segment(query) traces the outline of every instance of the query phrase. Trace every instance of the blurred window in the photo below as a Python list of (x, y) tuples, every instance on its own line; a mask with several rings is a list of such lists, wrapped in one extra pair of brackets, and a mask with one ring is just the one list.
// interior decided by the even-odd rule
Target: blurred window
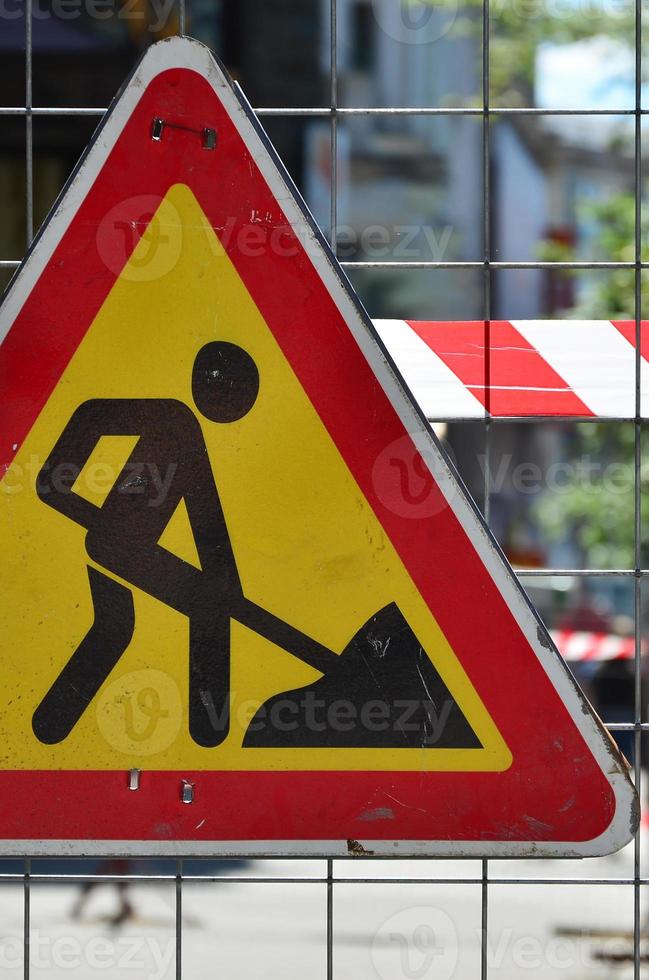
[(366, 0), (358, 0), (353, 5), (351, 12), (352, 48), (352, 67), (357, 70), (370, 72), (374, 69), (376, 57), (376, 39), (375, 35), (376, 21), (371, 3)]

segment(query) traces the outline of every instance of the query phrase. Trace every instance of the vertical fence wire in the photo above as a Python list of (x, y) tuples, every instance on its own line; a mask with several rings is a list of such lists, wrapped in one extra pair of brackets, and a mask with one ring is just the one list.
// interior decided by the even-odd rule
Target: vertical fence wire
[[(33, 13), (32, 0), (25, 0), (25, 198), (26, 202), (25, 231), (26, 247), (30, 246), (33, 237), (34, 225), (33, 129)], [(23, 909), (23, 972), (24, 980), (30, 980), (31, 917), (31, 884), (30, 880), (31, 862), (28, 858), (24, 860)]]
[(334, 944), (334, 892), (333, 859), (327, 859), (326, 900), (326, 976), (327, 980), (333, 980), (334, 972), (333, 966)]
[[(482, 168), (483, 194), (482, 199), (483, 217), (483, 308), (485, 343), (485, 392), (490, 393), (490, 345), (492, 306), (491, 257), (491, 216), (490, 113), (490, 11), (489, 0), (483, 0), (482, 41)], [(481, 943), (480, 972), (481, 980), (487, 980), (488, 966), (489, 863), (484, 858), (481, 867), (482, 872), (481, 891)], [(490, 400), (487, 396), (484, 420), (484, 518), (488, 527), (490, 519), (491, 477)]]
[(26, 218), (25, 227), (26, 243), (28, 247), (32, 241), (34, 221), (33, 204), (34, 185), (33, 178), (33, 117), (32, 112), (33, 104), (32, 63), (33, 39), (32, 33), (33, 23), (33, 17), (32, 0), (25, 0), (25, 162), (26, 184)]
[[(642, 565), (642, 405), (641, 351), (642, 347), (642, 115), (642, 0), (635, 0), (634, 27), (635, 75), (634, 160), (634, 293), (635, 333), (635, 410), (634, 431), (634, 620), (634, 720), (635, 728), (633, 737), (635, 782), (638, 793), (642, 793), (642, 699), (641, 650), (642, 624), (642, 579), (640, 572)], [(633, 966), (634, 980), (640, 980), (641, 904), (641, 845), (640, 828), (637, 829), (634, 842), (633, 928)]]
[(330, 0), (330, 80), (329, 89), (330, 111), (330, 148), (331, 164), (330, 187), (330, 241), (333, 252), (337, 255), (337, 216), (338, 212), (337, 201), (338, 184), (337, 175), (338, 154), (337, 149), (338, 121), (338, 104), (337, 33), (338, 29), (337, 6), (337, 0)]
[[(338, 17), (337, 0), (329, 0), (330, 53), (329, 57), (330, 79), (329, 87), (330, 123), (330, 148), (331, 162), (330, 185), (330, 241), (333, 252), (337, 256), (338, 192), (337, 167), (338, 146), (338, 73), (337, 69), (338, 47)], [(333, 861), (328, 858), (326, 868), (326, 980), (334, 980), (334, 886), (333, 882), (334, 870)]]
[(30, 974), (31, 920), (31, 861), (28, 857), (24, 862), (23, 905), (23, 972), (24, 980), (29, 980)]
[(180, 858), (176, 863), (175, 896), (175, 980), (181, 980), (182, 976), (182, 949), (183, 927), (183, 862)]

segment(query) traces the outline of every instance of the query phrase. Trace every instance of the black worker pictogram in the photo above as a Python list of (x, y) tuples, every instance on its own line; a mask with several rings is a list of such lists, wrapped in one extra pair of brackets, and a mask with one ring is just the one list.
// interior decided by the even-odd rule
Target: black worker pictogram
[[(129, 646), (136, 625), (132, 588), (137, 588), (189, 618), (188, 721), (190, 737), (201, 746), (216, 747), (229, 732), (231, 622), (235, 619), (318, 670), (323, 675), (310, 685), (278, 695), (261, 708), (248, 727), (242, 746), (419, 747), (480, 747), (480, 742), (395, 603), (385, 606), (364, 623), (339, 655), (245, 597), (217, 487), (219, 459), (209, 460), (201, 424), (233, 424), (251, 412), (259, 394), (260, 376), (253, 358), (238, 345), (216, 340), (198, 350), (192, 371), (192, 396), (201, 419), (183, 401), (162, 398), (94, 399), (82, 403), (74, 412), (40, 472), (36, 488), (41, 501), (86, 529), (89, 585), (94, 609), (94, 622), (37, 707), (32, 722), (37, 739), (49, 745), (65, 740)], [(138, 442), (101, 506), (92, 503), (74, 491), (74, 485), (102, 436), (135, 436)], [(185, 504), (201, 568), (183, 560), (158, 543), (181, 500)], [(357, 725), (343, 729), (313, 721), (314, 703), (326, 707), (343, 698), (356, 708)], [(133, 493), (132, 475), (152, 465), (173, 475), (162, 499), (143, 477)], [(378, 701), (385, 706), (385, 726), (369, 730), (361, 723), (364, 705)], [(279, 730), (267, 721), (274, 705), (288, 712), (293, 723)], [(53, 487), (46, 477), (55, 470), (67, 475)]]

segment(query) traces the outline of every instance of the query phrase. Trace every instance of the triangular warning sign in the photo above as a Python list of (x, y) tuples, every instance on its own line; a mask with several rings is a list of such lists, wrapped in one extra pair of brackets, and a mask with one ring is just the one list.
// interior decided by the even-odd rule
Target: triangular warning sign
[[(608, 852), (628, 842), (636, 821), (636, 797), (624, 763), (584, 701), (441, 451), (244, 100), (206, 49), (188, 39), (172, 39), (151, 47), (108, 115), (5, 297), (0, 315), (1, 445), (2, 636), (0, 832), (4, 852), (55, 853), (63, 839), (68, 852), (274, 854), (373, 854), (578, 855)], [(193, 784), (190, 804), (180, 789)]]

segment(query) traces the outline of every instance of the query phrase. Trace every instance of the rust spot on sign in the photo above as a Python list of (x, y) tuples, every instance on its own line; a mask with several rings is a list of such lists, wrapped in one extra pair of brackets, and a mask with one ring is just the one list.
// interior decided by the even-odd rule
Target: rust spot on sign
[(352, 839), (348, 839), (347, 844), (348, 854), (351, 856), (370, 856), (374, 854), (374, 852), (366, 849), (364, 847), (359, 841)]

